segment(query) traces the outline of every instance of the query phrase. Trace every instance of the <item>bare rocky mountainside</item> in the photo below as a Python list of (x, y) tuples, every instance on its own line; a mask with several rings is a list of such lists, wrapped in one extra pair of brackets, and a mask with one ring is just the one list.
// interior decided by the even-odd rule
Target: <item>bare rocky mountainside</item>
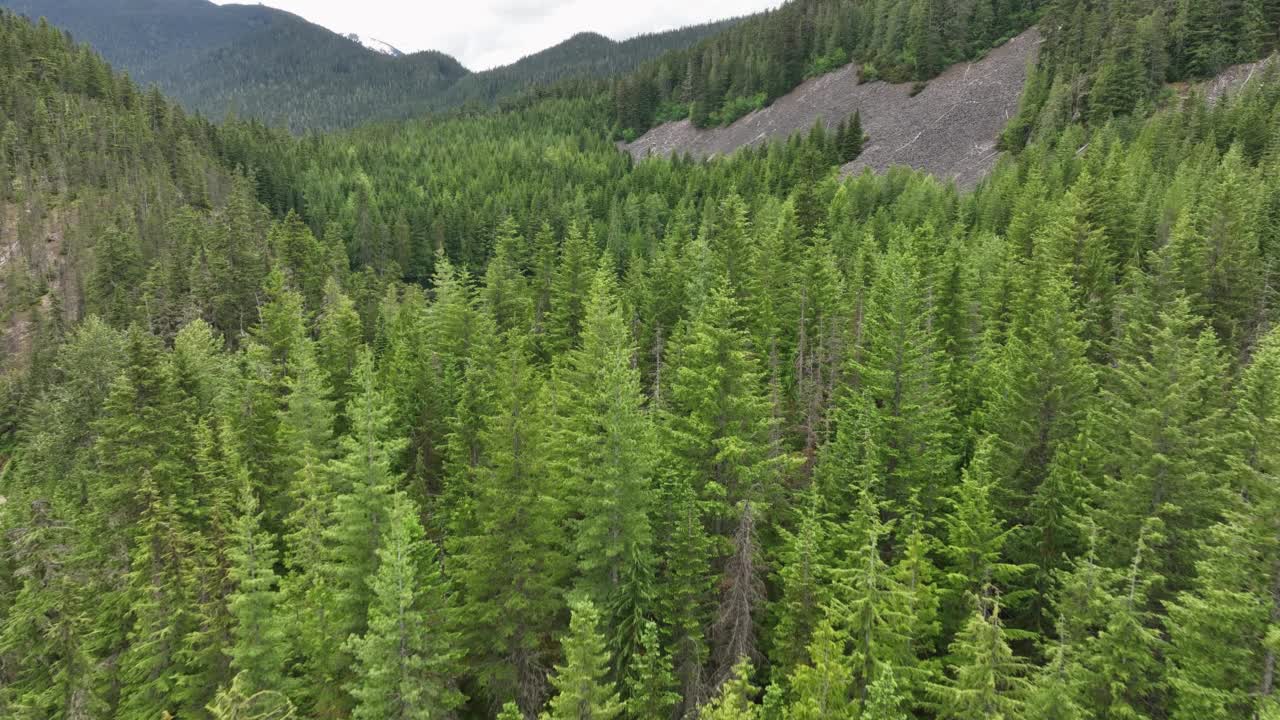
[(864, 130), (869, 138), (862, 155), (844, 168), (847, 173), (869, 168), (878, 172), (894, 165), (907, 165), (955, 182), (962, 187), (971, 187), (989, 172), (998, 158), (997, 138), (1017, 108), (1029, 64), (1034, 62), (1041, 39), (1037, 29), (1030, 29), (993, 51), (980, 61), (953, 66), (913, 96), (912, 83), (861, 82), (859, 68), (854, 64), (806, 82), (770, 106), (746, 116), (727, 127), (698, 130), (687, 120), (660, 125), (625, 147), (638, 159), (650, 155), (690, 154), (699, 157), (723, 155), (745, 147), (805, 131), (820, 121), (833, 128), (856, 111), (861, 113)]
[(1215, 102), (1225, 96), (1230, 95), (1244, 88), (1262, 76), (1264, 72), (1273, 72), (1280, 71), (1280, 56), (1273, 56), (1256, 62), (1237, 65), (1227, 69), (1216, 77), (1202, 85), (1202, 91), (1207, 99), (1211, 102)]

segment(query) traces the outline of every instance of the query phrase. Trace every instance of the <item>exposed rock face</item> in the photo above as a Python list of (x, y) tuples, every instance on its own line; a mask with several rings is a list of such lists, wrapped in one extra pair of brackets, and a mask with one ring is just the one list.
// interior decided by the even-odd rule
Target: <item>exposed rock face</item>
[(1227, 69), (1211, 80), (1205, 82), (1202, 86), (1202, 91), (1209, 102), (1213, 103), (1227, 95), (1233, 94), (1258, 78), (1274, 64), (1280, 70), (1280, 56), (1274, 56), (1254, 63), (1237, 65)]
[(635, 158), (686, 152), (697, 157), (724, 155), (744, 147), (806, 131), (821, 119), (831, 128), (858, 110), (862, 115), (863, 125), (869, 139), (862, 156), (845, 167), (846, 172), (860, 172), (864, 167), (879, 171), (895, 165), (905, 165), (931, 173), (943, 180), (954, 180), (962, 187), (972, 187), (991, 170), (999, 156), (995, 141), (1017, 108), (1029, 63), (1033, 62), (1042, 38), (1034, 27), (993, 51), (980, 61), (952, 66), (913, 98), (911, 83), (860, 82), (856, 64), (805, 82), (786, 96), (724, 128), (698, 130), (688, 120), (658, 126), (625, 147)]

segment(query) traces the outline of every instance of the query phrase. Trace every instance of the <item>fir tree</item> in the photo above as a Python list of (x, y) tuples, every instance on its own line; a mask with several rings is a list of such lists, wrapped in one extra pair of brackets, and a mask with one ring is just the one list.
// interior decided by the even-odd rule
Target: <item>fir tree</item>
[(911, 649), (911, 634), (915, 619), (909, 615), (911, 600), (883, 558), (884, 546), (890, 528), (881, 520), (880, 505), (869, 489), (860, 492), (860, 503), (855, 515), (841, 531), (846, 538), (844, 567), (836, 571), (833, 608), (838, 611), (850, 640), (851, 656), (848, 661), (852, 676), (853, 699), (860, 708), (868, 702), (869, 689), (883, 667), (894, 666), (904, 671), (913, 669), (915, 657)]
[(1103, 599), (1101, 629), (1087, 641), (1081, 658), (1086, 671), (1082, 690), (1088, 707), (1097, 709), (1110, 717), (1145, 718), (1164, 686), (1163, 668), (1159, 659), (1165, 643), (1153, 626), (1147, 606), (1152, 588), (1162, 579), (1149, 569), (1150, 551), (1160, 543), (1162, 522), (1155, 518), (1144, 523), (1130, 567), (1113, 593)]
[(836, 629), (828, 618), (817, 627), (808, 650), (811, 664), (798, 666), (787, 681), (794, 699), (786, 709), (785, 717), (791, 720), (816, 720), (832, 717), (848, 717), (857, 715), (856, 704), (853, 700), (853, 674), (844, 655), (844, 648), (849, 639), (847, 634)]
[[(33, 501), (24, 524), (9, 525), (13, 543), (6, 547), (14, 565), (6, 568), (19, 583), (11, 589), (0, 630), (0, 654), (15, 664), (6, 674), (5, 688), (0, 692), (0, 707), (16, 719), (73, 718), (97, 716), (109, 712), (96, 687), (94, 660), (86, 639), (88, 617), (79, 593), (81, 570), (73, 560), (79, 541), (74, 525), (60, 518), (46, 501)], [(5, 513), (6, 521), (18, 513)]]
[(353, 378), (364, 333), (360, 318), (353, 303), (332, 278), (325, 286), (325, 298), (317, 322), (318, 334), (317, 353), (320, 366), (327, 373), (337, 406), (341, 410), (351, 395), (359, 390)]
[(607, 678), (609, 659), (604, 640), (598, 629), (600, 614), (589, 600), (579, 599), (572, 603), (572, 617), (568, 634), (562, 642), (563, 665), (557, 667), (550, 681), (558, 692), (551, 700), (549, 712), (541, 716), (550, 720), (610, 720), (619, 716), (624, 707)]
[(842, 133), (838, 134), (840, 162), (845, 163), (853, 162), (861, 155), (866, 136), (864, 132), (860, 111), (856, 111), (851, 119), (847, 119)]
[(871, 718), (878, 720), (910, 720), (911, 716), (907, 699), (900, 690), (891, 666), (886, 666), (870, 687), (867, 701), (864, 708), (862, 717)]
[(1050, 649), (1050, 661), (1036, 673), (1028, 694), (1023, 716), (1029, 720), (1082, 720), (1087, 716), (1077, 697), (1081, 669), (1074, 657), (1074, 648), (1067, 639), (1063, 639)]
[(1014, 530), (1004, 528), (996, 517), (993, 499), (994, 480), (992, 476), (991, 461), (995, 444), (994, 438), (988, 436), (980, 440), (973, 459), (963, 473), (962, 480), (955, 493), (952, 510), (946, 519), (947, 543), (941, 552), (948, 560), (948, 578), (953, 594), (953, 606), (962, 606), (971, 603), (974, 596), (988, 588), (1013, 592), (1011, 599), (1018, 597), (1015, 590), (1027, 567), (1007, 562), (1003, 549)]
[[(309, 662), (329, 667), (340, 688), (351, 682), (344, 651), (334, 645), (350, 635), (362, 635), (367, 627), (367, 612), (375, 594), (370, 586), (379, 565), (377, 553), (389, 516), (392, 500), (399, 481), (391, 467), (402, 441), (390, 440), (390, 413), (376, 384), (371, 354), (366, 350), (361, 352), (352, 377), (357, 391), (348, 404), (351, 432), (340, 441), (341, 454), (328, 469), (334, 494), (331, 516), (307, 519), (302, 522), (325, 521), (322, 553), (313, 577), (307, 580), (316, 594), (311, 597), (325, 601), (329, 606), (314, 609), (299, 630), (301, 636), (314, 643), (312, 650), (333, 655), (309, 658)], [(330, 698), (339, 708), (347, 704), (345, 698), (334, 696)]]
[(736, 328), (737, 304), (722, 286), (713, 290), (701, 312), (687, 325), (673, 350), (669, 406), (664, 414), (665, 438), (681, 471), (694, 479), (701, 499), (706, 503), (711, 527), (717, 534), (727, 534), (728, 525), (734, 518), (734, 510), (743, 499), (757, 498), (772, 480), (768, 441), (771, 413), (756, 358), (748, 351), (746, 335)]
[(454, 636), (445, 629), (448, 612), (445, 582), (430, 546), (422, 542), (423, 531), (416, 517), (416, 509), (403, 492), (395, 494), (378, 552), (379, 563), (376, 575), (369, 581), (373, 597), (369, 610), (368, 629), (360, 636), (354, 636), (348, 641), (357, 666), (350, 690), (356, 701), (353, 717), (363, 720), (391, 720), (446, 717), (464, 700), (455, 687), (457, 653)]
[[(1046, 267), (1048, 260), (1042, 254), (1031, 262), (1024, 285), (1017, 289), (1018, 297), (1007, 340), (988, 376), (987, 405), (980, 415), (982, 427), (995, 436), (990, 458), (992, 474), (1001, 481), (996, 498), (1000, 507), (1007, 508), (1000, 519), (1021, 524), (1030, 520), (1029, 514), (1014, 509), (1030, 509), (1030, 499), (1046, 479), (1054, 458), (1063, 446), (1078, 437), (1095, 391), (1095, 375), (1086, 358), (1087, 345), (1082, 339), (1083, 328), (1077, 318), (1066, 280), (1055, 270)], [(1030, 561), (1029, 553), (1018, 560)]]
[(938, 489), (948, 485), (954, 458), (949, 428), (954, 425), (941, 346), (926, 299), (929, 289), (913, 254), (903, 238), (897, 238), (879, 262), (867, 302), (862, 343), (857, 347), (853, 370), (858, 388), (866, 395), (866, 402), (875, 407), (874, 441), (880, 453), (882, 465), (879, 470), (894, 512), (906, 512), (908, 499), (917, 500), (928, 517), (938, 510)]
[(754, 701), (759, 689), (750, 682), (753, 671), (751, 663), (745, 657), (735, 666), (731, 676), (721, 687), (718, 694), (699, 711), (698, 717), (704, 720), (756, 720), (759, 716), (759, 709)]
[[(1204, 559), (1197, 563), (1197, 576), (1192, 589), (1179, 595), (1168, 609), (1169, 647), (1169, 684), (1174, 696), (1172, 717), (1180, 720), (1246, 717), (1253, 715), (1258, 681), (1264, 674), (1266, 632), (1271, 614), (1268, 582), (1271, 569), (1257, 554), (1259, 544), (1238, 521), (1225, 523), (1213, 529)], [(1262, 547), (1273, 546), (1268, 537)]]
[(1019, 717), (1023, 707), (1027, 684), (1028, 664), (1014, 654), (1008, 644), (1000, 617), (999, 602), (985, 591), (977, 599), (977, 609), (950, 647), (952, 663), (947, 684), (931, 684), (931, 690), (936, 699), (939, 717), (960, 720), (996, 720)]
[[(181, 686), (186, 682), (186, 671), (181, 658), (181, 640), (192, 628), (190, 594), (193, 583), (190, 539), (180, 523), (172, 500), (162, 494), (149, 477), (144, 475), (139, 498), (145, 508), (140, 519), (137, 543), (132, 553), (125, 597), (129, 607), (128, 645), (120, 659), (119, 673), (120, 691), (118, 713), (137, 717), (158, 717), (167, 712), (179, 712), (177, 697)], [(110, 621), (111, 615), (107, 612), (98, 622)]]
[(452, 573), (461, 592), (462, 640), (475, 672), (492, 698), (514, 697), (525, 717), (533, 717), (545, 701), (549, 641), (558, 628), (558, 590), (567, 575), (562, 531), (565, 515), (561, 501), (551, 493), (546, 430), (547, 409), (541, 382), (518, 345), (499, 358), (492, 414), (486, 417), (480, 439), (482, 458), (475, 472), (474, 530), (466, 536), (453, 538)]
[(680, 701), (680, 695), (675, 690), (676, 684), (672, 669), (672, 656), (661, 646), (656, 623), (650, 620), (645, 622), (640, 631), (640, 644), (629, 666), (625, 682), (627, 697), (625, 702), (626, 716), (638, 720), (646, 718), (669, 718)]
[(500, 332), (516, 331), (525, 332), (530, 329), (533, 315), (533, 304), (520, 262), (524, 242), (512, 217), (507, 217), (497, 229), (494, 243), (495, 251), (487, 266), (482, 296), (487, 309)]
[(1223, 365), (1212, 331), (1196, 332), (1185, 301), (1178, 301), (1162, 313), (1150, 333), (1150, 351), (1137, 357), (1123, 359), (1115, 371), (1114, 388), (1105, 394), (1110, 411), (1104, 425), (1110, 441), (1107, 484), (1102, 490), (1099, 517), (1115, 561), (1129, 555), (1151, 512), (1164, 521), (1164, 545), (1151, 548), (1148, 565), (1167, 577), (1189, 577), (1201, 534), (1217, 519), (1227, 503), (1219, 477), (1223, 471), (1222, 425)]
[(137, 320), (135, 299), (141, 283), (144, 269), (142, 257), (134, 234), (128, 226), (123, 229), (113, 223), (98, 241), (95, 247), (95, 261), (89, 284), (90, 297), (105, 321), (117, 327), (126, 327), (132, 320)]
[(773, 649), (770, 656), (779, 667), (788, 671), (809, 661), (808, 646), (829, 602), (831, 576), (833, 569), (828, 555), (827, 534), (823, 517), (819, 513), (821, 495), (811, 489), (806, 495), (801, 511), (800, 524), (794, 533), (782, 531), (784, 543), (778, 578), (782, 595), (774, 605), (778, 616), (773, 635)]
[(659, 579), (659, 605), (682, 701), (678, 712), (682, 715), (693, 711), (705, 698), (704, 668), (708, 653), (705, 630), (710, 621), (707, 598), (713, 585), (711, 574), (711, 541), (705, 532), (703, 519), (692, 484), (681, 475), (664, 482), (661, 507), (665, 508), (661, 537), (665, 537)]
[(597, 267), (595, 240), (576, 225), (571, 225), (561, 248), (559, 260), (551, 280), (546, 344), (550, 355), (559, 355), (576, 345), (591, 308), (590, 295), (594, 282), (599, 282), (598, 276), (593, 281), (593, 268)]
[(644, 616), (652, 600), (653, 552), (648, 503), (655, 457), (653, 426), (643, 407), (644, 400), (639, 373), (632, 365), (633, 350), (616, 301), (612, 269), (605, 265), (597, 271), (582, 327), (582, 346), (570, 354), (564, 410), (567, 488), (577, 510), (576, 545), (580, 583), (599, 608), (606, 608), (619, 634), (611, 634), (610, 645), (622, 664), (634, 649), (639, 629), (630, 619)]
[(230, 552), (231, 567), (228, 578), (235, 584), (235, 591), (227, 600), (230, 613), (236, 619), (232, 645), (228, 650), (232, 670), (238, 674), (241, 689), (251, 695), (262, 691), (281, 692), (284, 686), (286, 639), (275, 570), (277, 560), (274, 539), (262, 529), (263, 516), (247, 475), (242, 472), (238, 516), (235, 521)]

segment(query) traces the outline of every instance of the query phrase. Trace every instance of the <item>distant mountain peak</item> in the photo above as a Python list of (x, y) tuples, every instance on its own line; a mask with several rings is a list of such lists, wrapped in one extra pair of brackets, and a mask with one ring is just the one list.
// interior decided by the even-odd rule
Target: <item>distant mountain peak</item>
[(367, 36), (363, 36), (357, 33), (347, 33), (345, 37), (375, 52), (393, 57), (401, 57), (406, 54), (402, 51), (386, 42)]

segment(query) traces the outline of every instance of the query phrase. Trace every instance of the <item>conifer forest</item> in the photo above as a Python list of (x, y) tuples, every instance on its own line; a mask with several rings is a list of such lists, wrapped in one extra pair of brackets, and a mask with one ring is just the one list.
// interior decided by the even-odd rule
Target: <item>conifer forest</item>
[[(1280, 0), (792, 0), (611, 75), (556, 72), (500, 102), (327, 131), (190, 112), (51, 23), (0, 9), (0, 529), (0, 719), (67, 720), (1280, 720), (1280, 62), (1261, 64), (1235, 92), (1209, 93), (1207, 80), (1280, 51)], [(725, 126), (813, 78), (854, 61), (866, 79), (921, 84), (1036, 25), (1043, 40), (991, 173), (973, 190), (906, 168), (849, 175), (840, 169), (872, 141), (856, 116), (720, 157), (633, 158), (617, 145), (668, 121)]]

